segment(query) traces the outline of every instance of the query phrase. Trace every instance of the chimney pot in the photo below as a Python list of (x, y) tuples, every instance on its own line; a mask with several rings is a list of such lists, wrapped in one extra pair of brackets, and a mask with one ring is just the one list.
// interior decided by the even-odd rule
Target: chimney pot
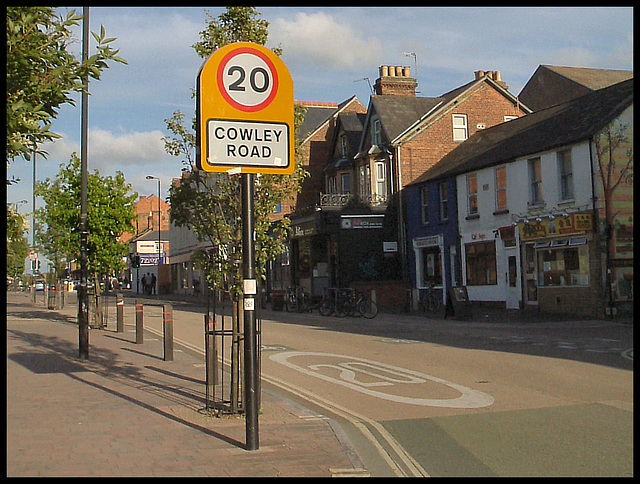
[(395, 67), (393, 66), (389, 66), (389, 76), (391, 77), (395, 77)]
[(395, 69), (397, 78), (398, 77), (402, 77), (403, 75), (403, 73), (402, 66), (396, 66)]
[(410, 66), (405, 66), (403, 69), (403, 76), (408, 78), (411, 77), (410, 72)]
[(384, 65), (380, 67), (380, 76), (382, 77), (386, 77), (389, 75), (389, 71), (388, 66)]
[(482, 70), (477, 70), (479, 71), (475, 71), (475, 79), (478, 80), (485, 76), (485, 72)]

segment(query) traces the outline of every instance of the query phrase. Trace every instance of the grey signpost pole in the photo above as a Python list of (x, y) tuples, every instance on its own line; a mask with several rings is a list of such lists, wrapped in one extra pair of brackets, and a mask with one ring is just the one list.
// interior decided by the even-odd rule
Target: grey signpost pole
[(242, 192), (242, 219), (244, 295), (244, 385), (246, 420), (246, 450), (257, 450), (259, 446), (258, 435), (258, 380), (255, 298), (255, 285), (254, 244), (254, 174), (241, 174)]

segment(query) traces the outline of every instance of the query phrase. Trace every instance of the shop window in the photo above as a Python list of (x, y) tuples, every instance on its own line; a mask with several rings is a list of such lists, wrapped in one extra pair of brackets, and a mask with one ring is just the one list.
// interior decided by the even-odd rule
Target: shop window
[(497, 277), (495, 241), (481, 243), (465, 245), (467, 286), (487, 285), (497, 285)]
[(589, 262), (588, 247), (586, 246), (559, 248), (549, 248), (537, 251), (538, 284), (540, 287), (557, 286), (589, 286)]

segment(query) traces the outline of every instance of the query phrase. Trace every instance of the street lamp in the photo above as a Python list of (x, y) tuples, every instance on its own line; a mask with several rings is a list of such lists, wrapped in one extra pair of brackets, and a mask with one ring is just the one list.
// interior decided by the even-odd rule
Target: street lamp
[(161, 182), (159, 177), (149, 175), (145, 177), (149, 180), (153, 179), (157, 180), (158, 184), (158, 260), (157, 264), (158, 278), (157, 283), (158, 285), (156, 294), (159, 294), (160, 277), (159, 268), (161, 260), (161, 211), (160, 206), (161, 186)]
[(24, 199), (16, 202), (11, 202), (10, 204), (14, 206), (14, 211), (17, 215), (19, 212), (18, 205), (27, 204), (28, 202), (28, 200)]

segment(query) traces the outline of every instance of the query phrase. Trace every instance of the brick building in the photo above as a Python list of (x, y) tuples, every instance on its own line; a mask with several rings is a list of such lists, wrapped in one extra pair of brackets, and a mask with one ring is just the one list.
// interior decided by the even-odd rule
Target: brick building
[[(364, 119), (358, 145), (350, 161), (339, 166), (339, 154), (352, 136), (353, 121), (344, 117), (340, 126), (342, 132), (332, 138), (331, 157), (325, 158), (324, 182), (325, 190), (313, 214), (292, 224), (299, 248), (305, 237), (309, 239), (292, 259), (294, 281), (315, 296), (321, 295), (321, 290), (328, 285), (350, 286), (368, 290), (375, 288), (378, 301), (382, 306), (401, 306), (405, 304), (407, 280), (406, 234), (404, 188), (475, 132), (531, 112), (509, 92), (498, 71), (476, 71), (474, 80), (456, 89), (437, 97), (415, 97), (417, 84), (408, 67), (382, 66)], [(349, 179), (348, 188), (342, 181)]]

